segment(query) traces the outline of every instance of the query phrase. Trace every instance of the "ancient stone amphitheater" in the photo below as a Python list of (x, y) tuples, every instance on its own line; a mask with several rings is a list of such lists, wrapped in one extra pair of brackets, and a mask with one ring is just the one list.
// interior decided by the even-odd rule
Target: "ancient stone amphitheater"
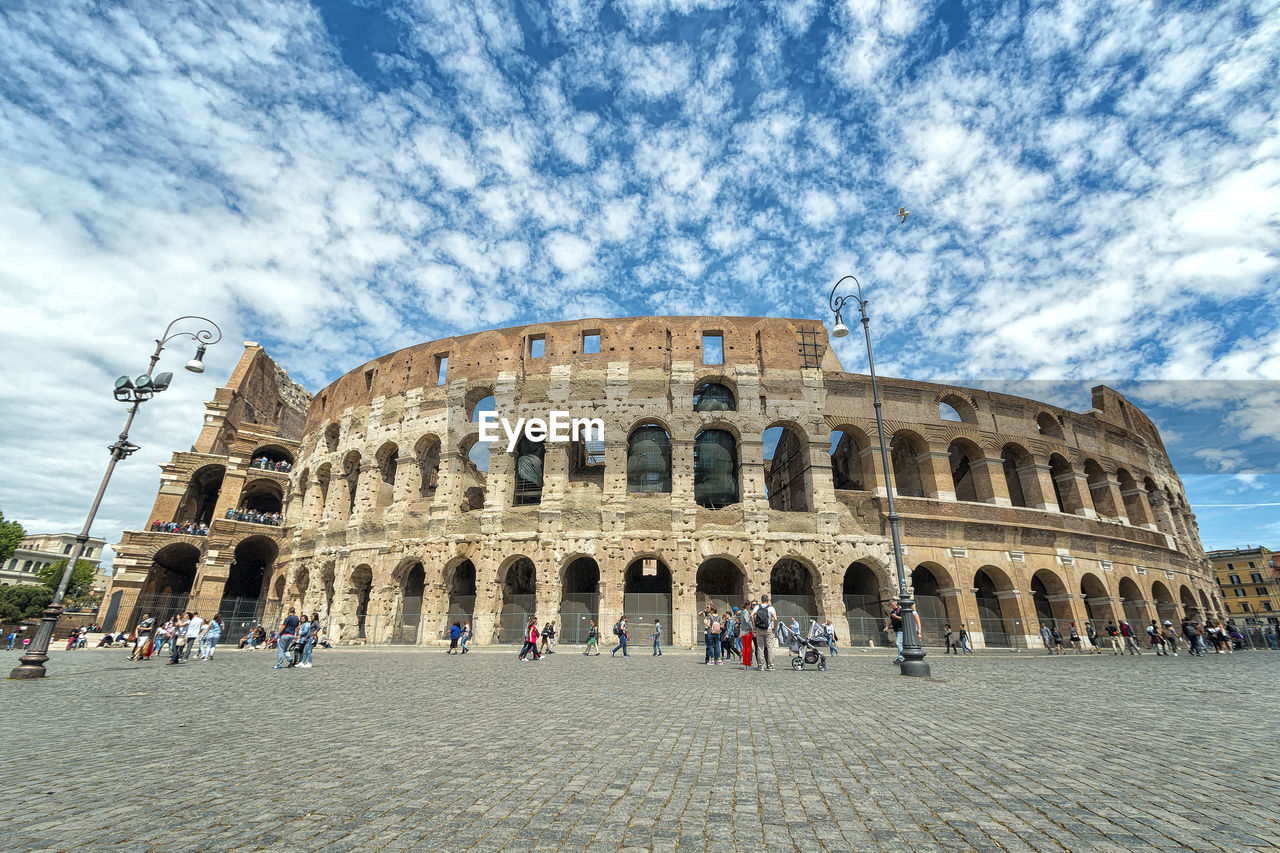
[[(270, 622), (288, 605), (319, 613), (333, 638), (343, 642), (437, 643), (453, 621), (472, 622), (477, 643), (516, 642), (528, 616), (557, 622), (563, 640), (580, 641), (591, 618), (608, 629), (625, 612), (641, 641), (659, 619), (667, 642), (692, 643), (706, 602), (725, 607), (770, 591), (784, 616), (832, 621), (843, 643), (881, 643), (885, 603), (897, 593), (869, 378), (841, 367), (819, 322), (768, 318), (650, 317), (553, 323), (489, 331), (416, 345), (357, 367), (306, 402), (277, 368), (278, 387), (241, 388), (237, 376), (270, 375), (266, 354), (251, 346), (207, 421), (194, 453), (175, 455), (150, 522), (208, 518), (207, 537), (147, 530), (125, 533), (114, 608), (120, 620), (181, 602)], [(1005, 394), (883, 377), (880, 385), (910, 583), (919, 602), (927, 643), (937, 643), (943, 623), (967, 627), (977, 646), (1033, 644), (1040, 622), (1137, 621), (1222, 611), (1184, 492), (1152, 422), (1114, 390), (1100, 385), (1080, 413)], [(486, 410), (513, 422), (559, 411), (604, 422), (604, 440), (482, 442), (479, 420)], [(241, 520), (252, 506), (284, 510), (283, 527)], [(254, 394), (250, 415), (234, 403)]]

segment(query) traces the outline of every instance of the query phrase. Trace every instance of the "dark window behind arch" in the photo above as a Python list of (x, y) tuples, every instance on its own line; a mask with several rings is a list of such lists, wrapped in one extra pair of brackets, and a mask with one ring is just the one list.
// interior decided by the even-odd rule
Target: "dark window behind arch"
[(724, 384), (716, 382), (707, 382), (699, 385), (693, 396), (693, 406), (695, 411), (735, 411), (737, 406), (733, 391)]
[(671, 493), (671, 452), (669, 436), (664, 428), (657, 424), (645, 424), (635, 429), (628, 438), (627, 461), (627, 492), (632, 493)]
[(702, 506), (715, 509), (739, 502), (738, 475), (739, 468), (735, 437), (726, 430), (712, 429), (699, 433), (694, 442), (694, 485), (695, 501)]

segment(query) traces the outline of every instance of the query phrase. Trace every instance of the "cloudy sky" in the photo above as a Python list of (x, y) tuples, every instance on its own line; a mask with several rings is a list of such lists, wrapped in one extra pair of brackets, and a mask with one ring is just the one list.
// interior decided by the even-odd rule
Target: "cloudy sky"
[[(1280, 438), (1280, 358), (1276, 291), (1280, 244), (1280, 7), (1275, 0), (1214, 5), (942, 2), (564, 2), (460, 3), (455, 0), (171, 3), (13, 0), (0, 6), (0, 510), (35, 530), (78, 530), (125, 412), (109, 395), (116, 375), (141, 372), (160, 330), (181, 313), (214, 317), (225, 332), (202, 377), (185, 374), (144, 410), (131, 437), (144, 449), (119, 467), (94, 533), (109, 538), (144, 523), (157, 483), (157, 463), (195, 440), (202, 403), (226, 378), (244, 340), (258, 340), (311, 391), (369, 358), (416, 342), (505, 324), (593, 316), (700, 313), (823, 317), (829, 284), (852, 271), (868, 288), (882, 373), (924, 379), (1066, 381), (1060, 388), (1148, 380), (1129, 389), (1163, 426), (1209, 545), (1280, 544), (1276, 452)], [(865, 364), (853, 341), (838, 352), (849, 370)], [(191, 354), (185, 346), (166, 352), (164, 366), (176, 370)], [(1085, 410), (1087, 389), (1051, 401)], [(904, 226), (891, 216), (902, 205), (913, 211)]]

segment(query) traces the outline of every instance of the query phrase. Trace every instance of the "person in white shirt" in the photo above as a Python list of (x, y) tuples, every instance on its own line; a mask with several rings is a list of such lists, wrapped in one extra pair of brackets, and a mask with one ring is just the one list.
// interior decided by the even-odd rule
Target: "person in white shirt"
[(193, 613), (191, 616), (186, 628), (185, 639), (185, 646), (182, 659), (184, 661), (188, 661), (193, 648), (199, 639), (204, 622), (198, 613)]
[(828, 644), (830, 654), (834, 656), (839, 654), (838, 650), (835, 644), (835, 629), (829, 618), (823, 625), (823, 628)]
[(772, 651), (776, 643), (775, 630), (778, 623), (776, 611), (771, 605), (769, 594), (763, 594), (759, 603), (751, 612), (753, 645), (757, 670), (764, 669), (773, 670)]

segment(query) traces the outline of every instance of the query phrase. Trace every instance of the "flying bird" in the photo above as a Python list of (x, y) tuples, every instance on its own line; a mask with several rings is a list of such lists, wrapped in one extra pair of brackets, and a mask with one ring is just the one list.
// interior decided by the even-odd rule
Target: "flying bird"
[(900, 218), (900, 224), (905, 223), (910, 213), (905, 207), (900, 207), (899, 211), (895, 215)]

